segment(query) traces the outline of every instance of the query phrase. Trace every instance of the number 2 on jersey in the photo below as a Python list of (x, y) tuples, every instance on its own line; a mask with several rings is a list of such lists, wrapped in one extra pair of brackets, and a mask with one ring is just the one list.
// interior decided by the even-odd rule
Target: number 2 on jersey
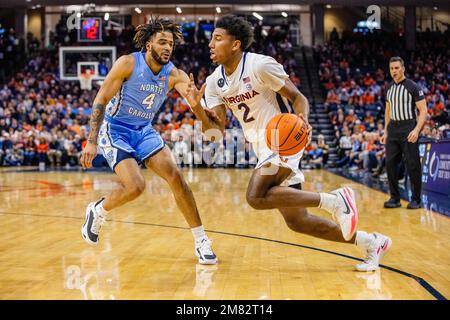
[(149, 95), (142, 101), (142, 104), (146, 104), (147, 106), (146, 110), (147, 109), (151, 109), (152, 106), (154, 102), (155, 97), (155, 93), (153, 93)]
[(254, 119), (256, 118), (252, 117), (248, 118), (249, 112), (250, 112), (250, 108), (244, 103), (242, 103), (238, 105), (238, 109), (241, 110), (241, 109), (245, 109), (243, 117), (243, 121), (246, 123), (256, 120)]

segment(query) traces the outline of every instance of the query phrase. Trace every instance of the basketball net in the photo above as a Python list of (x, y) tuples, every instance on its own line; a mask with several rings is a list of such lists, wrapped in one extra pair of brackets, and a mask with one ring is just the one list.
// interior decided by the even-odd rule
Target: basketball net
[(79, 75), (80, 87), (81, 90), (92, 90), (92, 80), (94, 76), (95, 75), (93, 70), (87, 70), (87, 71)]

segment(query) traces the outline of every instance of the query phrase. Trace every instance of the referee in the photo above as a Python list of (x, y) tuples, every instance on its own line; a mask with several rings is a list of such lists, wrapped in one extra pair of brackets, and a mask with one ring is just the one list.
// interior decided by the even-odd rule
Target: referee
[[(426, 120), (427, 110), (425, 99), (422, 91), (415, 82), (405, 78), (405, 71), (404, 62), (401, 57), (392, 57), (389, 62), (390, 73), (393, 80), (389, 85), (386, 91), (385, 130), (380, 142), (386, 143), (386, 168), (388, 177), (390, 192), (390, 199), (384, 203), (384, 208), (396, 208), (401, 206), (398, 182), (398, 166), (401, 161), (404, 160), (410, 179), (412, 191), (412, 198), (407, 207), (409, 209), (417, 209), (422, 207), (421, 198), (421, 165), (419, 156), (418, 139), (421, 130)], [(416, 111), (416, 107), (419, 111), (419, 115), (417, 120)]]

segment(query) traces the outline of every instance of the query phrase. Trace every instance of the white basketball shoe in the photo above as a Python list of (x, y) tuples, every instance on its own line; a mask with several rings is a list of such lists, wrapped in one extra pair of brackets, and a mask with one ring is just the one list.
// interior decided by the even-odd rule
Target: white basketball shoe
[(216, 264), (218, 259), (212, 250), (212, 241), (207, 238), (204, 238), (200, 243), (196, 243), (195, 249), (195, 253), (196, 255), (199, 259), (199, 263), (205, 265), (212, 265)]
[(366, 250), (366, 256), (364, 262), (355, 266), (356, 270), (363, 272), (375, 271), (379, 269), (379, 265), (381, 261), (384, 256), (388, 251), (392, 245), (392, 240), (388, 237), (379, 233), (373, 233), (374, 238), (372, 242)]
[(341, 228), (343, 236), (346, 241), (351, 240), (355, 233), (358, 222), (358, 212), (357, 210), (354, 192), (351, 188), (347, 187), (342, 188), (338, 189), (329, 193), (336, 195), (335, 205), (332, 214), (333, 219), (338, 222)]
[(90, 203), (87, 207), (86, 212), (86, 219), (81, 229), (81, 231), (83, 238), (88, 244), (93, 245), (97, 245), (99, 240), (99, 234), (101, 227), (106, 221), (105, 217), (96, 209), (96, 205), (100, 203), (105, 199), (103, 198), (98, 201)]

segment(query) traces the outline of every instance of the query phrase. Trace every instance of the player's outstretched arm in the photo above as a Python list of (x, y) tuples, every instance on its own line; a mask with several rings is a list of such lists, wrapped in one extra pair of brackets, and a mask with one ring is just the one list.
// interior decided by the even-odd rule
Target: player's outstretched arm
[(205, 109), (201, 106), (201, 101), (206, 89), (206, 83), (202, 85), (200, 90), (196, 87), (193, 75), (191, 73), (189, 77), (184, 71), (177, 69), (173, 74), (176, 80), (174, 87), (187, 101), (198, 120), (202, 121), (202, 132), (213, 129), (219, 130), (223, 133), (225, 129), (226, 113), (226, 109), (224, 105), (218, 105), (211, 110)]
[(95, 157), (97, 153), (97, 141), (100, 128), (104, 118), (105, 108), (107, 104), (117, 92), (124, 81), (129, 78), (134, 67), (134, 57), (127, 55), (125, 56), (121, 56), (114, 64), (112, 68), (106, 77), (94, 101), (89, 124), (90, 128), (87, 144), (83, 150), (80, 160), (80, 163), (83, 168), (90, 168), (92, 165), (92, 161)]

